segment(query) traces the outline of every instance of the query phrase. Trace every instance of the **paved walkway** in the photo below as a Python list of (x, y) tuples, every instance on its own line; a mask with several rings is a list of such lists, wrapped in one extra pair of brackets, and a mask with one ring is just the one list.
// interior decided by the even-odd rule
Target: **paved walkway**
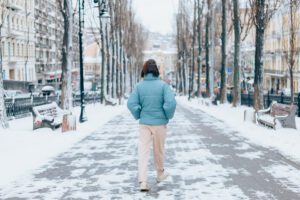
[(166, 182), (156, 185), (155, 180), (155, 175), (152, 161), (150, 167), (149, 180), (152, 190), (148, 193), (139, 192), (137, 186), (137, 124), (127, 112), (117, 117), (89, 136), (36, 172), (30, 179), (20, 180), (11, 187), (0, 190), (0, 199), (12, 199), (16, 200), (27, 199), (42, 199), (49, 200), (60, 199), (64, 200), (69, 199), (75, 200), (88, 199), (178, 199), (224, 200), (239, 199), (268, 200), (272, 199), (285, 200), (300, 200), (300, 166), (286, 159), (275, 151), (251, 144), (230, 129), (222, 122), (198, 110), (189, 110), (179, 106), (174, 120), (170, 123), (166, 147), (167, 156), (166, 167), (171, 175)]

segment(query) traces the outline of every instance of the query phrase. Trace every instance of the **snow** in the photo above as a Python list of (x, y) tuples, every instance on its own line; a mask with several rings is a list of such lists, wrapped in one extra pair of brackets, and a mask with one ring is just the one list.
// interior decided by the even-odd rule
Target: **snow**
[[(16, 197), (26, 199), (30, 199), (37, 196), (41, 199), (60, 199), (63, 197), (67, 199), (162, 199), (167, 200), (176, 199), (205, 199), (214, 200), (225, 199), (232, 200), (249, 199), (237, 185), (227, 185), (228, 181), (232, 180), (231, 175), (241, 173), (239, 169), (223, 167), (220, 161), (224, 156), (213, 154), (201, 139), (203, 136), (194, 134), (191, 122), (186, 120), (186, 116), (182, 113), (177, 113), (173, 120), (177, 127), (184, 127), (178, 130), (189, 130), (180, 133), (174, 129), (168, 129), (168, 139), (166, 145), (167, 152), (172, 152), (166, 163), (166, 169), (170, 175), (166, 181), (157, 185), (154, 181), (156, 174), (153, 167), (149, 168), (149, 182), (151, 189), (149, 193), (142, 193), (137, 191), (137, 143), (138, 129), (137, 122), (133, 120), (129, 112), (123, 112), (123, 119), (121, 123), (117, 124), (106, 124), (103, 129), (92, 136), (93, 138), (81, 143), (76, 144), (73, 149), (64, 153), (63, 158), (48, 166), (48, 170), (42, 169), (35, 171), (35, 174), (48, 174), (55, 170), (54, 177), (49, 178), (41, 176), (38, 178), (34, 177), (18, 180), (17, 184), (6, 187), (2, 192), (4, 194), (3, 198), (7, 199)], [(59, 172), (61, 170), (65, 170), (66, 174), (71, 173), (71, 178)], [(95, 158), (93, 155), (100, 155), (108, 155)], [(152, 165), (154, 164), (153, 159), (149, 159)], [(116, 131), (112, 135), (112, 130)], [(57, 166), (65, 166), (62, 168)]]
[[(29, 117), (10, 121), (10, 128), (6, 130), (0, 129), (0, 159), (1, 163), (0, 168), (0, 187), (5, 185), (25, 175), (29, 175), (36, 169), (47, 163), (50, 159), (67, 150), (76, 143), (87, 136), (117, 115), (125, 110), (125, 106), (115, 106), (113, 107), (96, 104), (94, 105), (86, 105), (86, 114), (88, 118), (88, 121), (82, 124), (78, 123), (76, 131), (61, 133), (61, 128), (54, 131), (48, 128), (39, 129), (34, 131), (32, 129), (32, 117)], [(78, 119), (80, 112), (80, 107), (76, 107), (73, 112)]]
[(296, 193), (300, 193), (300, 188), (299, 183), (300, 177), (299, 170), (291, 166), (281, 165), (275, 165), (264, 169), (270, 173), (270, 175), (277, 179), (283, 185), (290, 190)]
[[(286, 157), (300, 164), (300, 131), (294, 129), (282, 128), (275, 130), (271, 129), (252, 123), (248, 121), (244, 123), (244, 111), (246, 110), (253, 113), (253, 108), (248, 107), (244, 106), (240, 106), (235, 108), (229, 104), (225, 104), (216, 106), (212, 105), (203, 105), (199, 99), (193, 99), (189, 102), (186, 97), (178, 97), (177, 100), (179, 104), (183, 106), (196, 112), (201, 111), (205, 112), (211, 116), (226, 123), (228, 127), (224, 127), (223, 123), (219, 123), (216, 120), (215, 126), (220, 126), (221, 129), (228, 128), (237, 132), (241, 136), (247, 138), (249, 142), (263, 146), (269, 148), (273, 148)], [(254, 159), (259, 157), (261, 155), (258, 153), (250, 155), (251, 154), (244, 155), (240, 155), (242, 156)], [(297, 116), (296, 121), (297, 127), (300, 127), (300, 120)], [(242, 148), (248, 148), (247, 147), (240, 147)]]
[(247, 153), (239, 154), (237, 155), (240, 157), (242, 157), (247, 158), (253, 160), (253, 159), (257, 159), (262, 158), (260, 157), (264, 154), (261, 152), (245, 152)]

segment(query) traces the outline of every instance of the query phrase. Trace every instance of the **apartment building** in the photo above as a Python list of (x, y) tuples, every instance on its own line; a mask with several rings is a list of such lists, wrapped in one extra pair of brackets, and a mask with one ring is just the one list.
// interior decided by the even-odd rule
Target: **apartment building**
[(20, 81), (33, 82), (36, 80), (35, 71), (35, 50), (34, 19), (35, 13), (34, 4), (34, 0), (2, 0), (0, 3), (0, 18), (2, 26), (1, 35), (2, 58), (3, 72), (3, 78), (6, 82), (13, 81)]
[(170, 35), (164, 35), (157, 33), (149, 33), (145, 51), (143, 52), (145, 61), (146, 60), (151, 59), (155, 59), (159, 67), (160, 73), (161, 78), (171, 83), (174, 79), (174, 73), (177, 60), (177, 50), (174, 36)]
[[(290, 78), (288, 69), (288, 65), (286, 53), (288, 51), (290, 34), (289, 13), (289, 5), (285, 3), (278, 9), (271, 19), (265, 31), (264, 50), (263, 62), (264, 68), (264, 90), (272, 90), (276, 92), (280, 92), (283, 90), (289, 90), (290, 84)], [(253, 24), (252, 28), (247, 31), (247, 36), (241, 43), (241, 80), (246, 82), (250, 89), (252, 86), (254, 81), (255, 55), (255, 27)], [(296, 65), (294, 73), (294, 92), (300, 92), (300, 61), (299, 63), (300, 54), (298, 53), (296, 61)], [(232, 33), (228, 39), (229, 56), (228, 63), (229, 66), (233, 66), (233, 50), (234, 38)], [(298, 50), (300, 47), (300, 31), (297, 32)], [(240, 8), (241, 16), (245, 16), (244, 13), (246, 9)], [(300, 16), (300, 10), (297, 11), (298, 15)], [(247, 19), (245, 20), (242, 17), (242, 21), (247, 21)], [(243, 38), (245, 33), (242, 33)], [(299, 17), (297, 21), (300, 21)], [(300, 23), (298, 27), (300, 29)]]
[(101, 53), (99, 45), (95, 42), (85, 47), (84, 52), (84, 72), (85, 88), (89, 90), (91, 89), (95, 89), (96, 85), (100, 82), (101, 70)]
[[(37, 80), (38, 84), (42, 85), (47, 84), (52, 84), (59, 88), (61, 83), (62, 54), (63, 34), (64, 30), (64, 26), (63, 17), (60, 11), (59, 6), (56, 0), (35, 0), (35, 35), (36, 41), (35, 45), (36, 61), (35, 66), (37, 74)], [(73, 85), (76, 85), (79, 73), (79, 43), (78, 34), (79, 28), (77, 15), (76, 14), (74, 19), (73, 34), (73, 67), (72, 71), (73, 79)]]
[[(270, 89), (273, 88), (273, 90), (278, 91), (284, 88), (290, 88), (290, 79), (287, 59), (288, 61), (287, 53), (289, 50), (290, 28), (290, 24), (289, 19), (290, 16), (289, 11), (289, 4), (284, 4), (275, 14), (273, 18), (272, 18), (266, 31), (265, 40), (265, 58), (264, 65), (265, 79), (264, 84), (266, 89)], [(294, 92), (300, 92), (300, 87), (299, 83), (300, 79), (300, 68), (299, 57), (300, 59), (299, 49), (298, 51), (298, 55), (297, 55), (294, 73)], [(300, 33), (298, 30), (297, 35), (297, 48), (300, 48), (299, 40), (300, 42)], [(297, 12), (300, 16), (300, 12), (299, 8)], [(297, 28), (300, 29), (299, 25)], [(298, 19), (299, 22), (299, 16)]]

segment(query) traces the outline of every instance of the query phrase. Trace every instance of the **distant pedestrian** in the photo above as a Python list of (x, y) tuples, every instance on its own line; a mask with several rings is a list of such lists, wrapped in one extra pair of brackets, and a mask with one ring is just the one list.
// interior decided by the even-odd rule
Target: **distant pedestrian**
[(169, 121), (174, 115), (176, 107), (176, 103), (174, 95), (169, 85), (159, 79), (159, 70), (154, 59), (151, 59), (146, 61), (143, 67), (141, 74), (143, 80), (139, 82), (130, 96), (127, 105), (132, 114), (136, 120), (139, 120), (139, 133), (138, 156), (138, 177), (141, 191), (148, 191), (149, 187), (147, 183), (147, 175), (149, 154), (151, 142), (153, 142), (153, 152), (157, 174), (157, 182), (161, 182), (167, 178), (168, 174), (165, 170), (164, 165), (165, 150), (164, 147), (166, 135), (167, 125)]

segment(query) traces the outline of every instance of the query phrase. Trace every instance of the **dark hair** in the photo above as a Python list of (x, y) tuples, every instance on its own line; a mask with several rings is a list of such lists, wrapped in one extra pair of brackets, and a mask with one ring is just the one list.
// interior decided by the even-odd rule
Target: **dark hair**
[(142, 78), (148, 74), (151, 73), (154, 75), (152, 76), (158, 77), (160, 73), (159, 72), (158, 66), (157, 65), (154, 59), (150, 59), (144, 63), (143, 68), (141, 74), (141, 76)]

